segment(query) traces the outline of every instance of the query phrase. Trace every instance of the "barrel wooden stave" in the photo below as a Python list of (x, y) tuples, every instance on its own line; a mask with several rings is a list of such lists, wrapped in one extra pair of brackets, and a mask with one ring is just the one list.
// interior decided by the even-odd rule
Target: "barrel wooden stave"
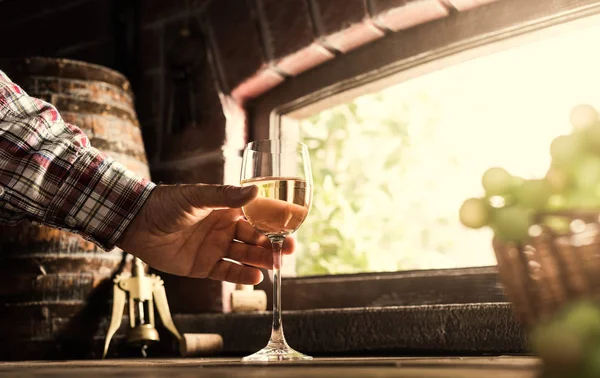
[(60, 93), (61, 95), (70, 97), (74, 99), (91, 101), (96, 103), (123, 109), (129, 111), (134, 108), (133, 98), (131, 93), (113, 85), (102, 82), (76, 79), (66, 79), (51, 77), (39, 77), (32, 79), (34, 81), (30, 84), (36, 94), (40, 95), (55, 94)]
[(121, 262), (126, 263), (125, 256), (121, 258), (113, 258), (114, 254), (92, 257), (84, 256), (80, 257), (55, 255), (39, 256), (25, 256), (17, 258), (3, 258), (0, 277), (0, 296), (6, 306), (45, 302), (77, 301), (83, 304), (90, 293), (109, 277), (113, 275), (115, 269)]
[[(0, 347), (0, 355), (2, 360), (45, 359), (61, 359), (100, 358), (102, 354), (105, 332), (110, 321), (109, 313), (110, 301), (102, 300), (88, 301), (89, 305), (85, 307), (77, 302), (46, 303), (4, 308), (1, 313), (3, 321), (12, 327), (4, 327)], [(112, 344), (109, 356), (114, 356), (118, 349), (118, 345), (123, 338), (124, 331), (127, 326), (127, 317), (125, 317), (120, 329)], [(103, 292), (101, 296), (108, 299), (108, 294)], [(103, 287), (101, 291), (106, 291), (107, 287)]]
[(110, 84), (124, 91), (131, 93), (131, 88), (128, 80), (125, 76), (118, 72), (106, 67), (90, 63), (68, 59), (53, 58), (45, 57), (26, 57), (28, 58), (4, 59), (0, 62), (0, 66), (6, 68), (12, 78), (27, 78), (32, 76), (39, 77), (48, 77), (78, 79), (78, 80), (100, 82)]
[(87, 253), (85, 254), (103, 253), (101, 249), (93, 243), (82, 238), (75, 234), (44, 226), (38, 226), (26, 221), (13, 226), (0, 226), (0, 257), (9, 256), (41, 255), (51, 253), (74, 254)]
[(65, 121), (79, 126), (86, 134), (89, 138), (92, 145), (110, 156), (130, 170), (143, 177), (149, 178), (150, 174), (143, 145), (143, 141), (140, 128), (134, 126), (128, 121), (113, 115), (103, 115), (84, 113), (63, 112), (62, 114)]

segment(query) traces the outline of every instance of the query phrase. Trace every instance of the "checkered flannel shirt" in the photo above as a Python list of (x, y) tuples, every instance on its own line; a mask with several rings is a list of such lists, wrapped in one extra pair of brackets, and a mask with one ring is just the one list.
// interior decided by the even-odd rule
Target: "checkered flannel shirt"
[(24, 90), (10, 80), (4, 73), (0, 70), (0, 223), (13, 224), (25, 219), (74, 232), (108, 250), (112, 249), (123, 232), (150, 194), (156, 184), (135, 175), (120, 164), (91, 146), (85, 134), (75, 126), (65, 122), (51, 104), (27, 95)]

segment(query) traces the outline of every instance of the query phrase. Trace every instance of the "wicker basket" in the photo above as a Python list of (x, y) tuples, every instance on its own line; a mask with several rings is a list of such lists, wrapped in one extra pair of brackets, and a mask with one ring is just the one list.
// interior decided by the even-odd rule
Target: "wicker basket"
[[(533, 235), (528, 242), (520, 245), (513, 243), (504, 243), (495, 238), (493, 244), (498, 264), (500, 278), (505, 288), (505, 292), (514, 309), (517, 319), (525, 325), (531, 326), (549, 317), (570, 301), (585, 298), (597, 298), (600, 293), (600, 211), (573, 211), (538, 214), (536, 218), (536, 225), (532, 230)], [(562, 233), (544, 225), (551, 217), (560, 220), (570, 226)]]

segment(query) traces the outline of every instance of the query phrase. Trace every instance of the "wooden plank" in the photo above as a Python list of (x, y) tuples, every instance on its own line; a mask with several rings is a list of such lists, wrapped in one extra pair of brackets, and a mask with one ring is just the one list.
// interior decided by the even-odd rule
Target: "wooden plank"
[[(490, 303), (486, 304), (437, 305), (291, 311), (284, 311), (283, 318), (286, 338), (294, 348), (310, 355), (319, 356), (359, 355), (366, 356), (399, 355), (445, 355), (490, 353), (494, 354), (519, 353), (527, 351), (527, 334), (524, 328), (515, 322), (510, 305), (506, 303)], [(224, 338), (224, 354), (240, 356), (258, 350), (265, 345), (270, 334), (271, 312), (257, 313), (209, 314), (174, 314), (174, 321), (181, 333), (218, 333)]]
[[(293, 311), (284, 311), (283, 320), (287, 339), (293, 347), (314, 357), (349, 356), (373, 357), (401, 355), (412, 356), (434, 355), (438, 356), (494, 354), (513, 354), (527, 352), (527, 331), (515, 322), (510, 305), (506, 303), (489, 303), (485, 304), (439, 305)], [(58, 339), (46, 338), (33, 342), (4, 341), (0, 343), (0, 359), (9, 360), (51, 358), (92, 358), (100, 355), (103, 336), (107, 326), (106, 319), (102, 311), (97, 310), (84, 317), (77, 317), (76, 321), (66, 322), (68, 314), (48, 313), (48, 319), (63, 317), (65, 321), (58, 324), (54, 321), (47, 323), (48, 327), (64, 325)], [(224, 341), (222, 356), (241, 356), (252, 353), (265, 345), (269, 336), (272, 317), (271, 312), (255, 313), (203, 314), (174, 314), (173, 319), (180, 333), (216, 333), (221, 335)], [(162, 341), (148, 350), (150, 357), (169, 357), (178, 356), (176, 342), (158, 321), (157, 328)], [(116, 340), (110, 351), (112, 356), (130, 357), (139, 356), (139, 352), (128, 346), (121, 340)], [(125, 316), (119, 334), (120, 338), (125, 338), (127, 320)], [(38, 320), (39, 327), (46, 324)], [(35, 320), (35, 314), (27, 316)], [(46, 356), (39, 353), (47, 350)], [(60, 351), (54, 350), (61, 344)]]
[[(309, 362), (279, 362), (283, 365), (338, 366), (354, 366), (358, 365), (379, 366), (448, 366), (471, 367), (491, 366), (529, 369), (538, 367), (541, 361), (537, 358), (532, 356), (516, 356), (505, 355), (501, 356), (466, 356), (444, 357), (338, 357), (316, 358)], [(0, 372), (8, 369), (23, 368), (36, 368), (41, 367), (46, 368), (67, 367), (71, 368), (104, 367), (117, 365), (123, 367), (190, 366), (194, 367), (221, 366), (247, 366), (242, 363), (240, 358), (224, 357), (205, 357), (201, 358), (155, 358), (109, 359), (50, 361), (32, 361), (0, 362)]]
[[(396, 306), (439, 304), (484, 303), (502, 303), (507, 301), (495, 266), (482, 268), (470, 268), (410, 271), (386, 273), (370, 273), (291, 278), (284, 279), (282, 290), (284, 309), (289, 310), (319, 309), (328, 308)], [(270, 293), (272, 289), (270, 281), (266, 280), (258, 288)], [(268, 306), (272, 306), (270, 296)]]
[(535, 377), (539, 362), (536, 358), (511, 357), (479, 358), (420, 358), (416, 359), (404, 358), (350, 358), (320, 359), (304, 362), (279, 362), (275, 364), (245, 364), (236, 359), (201, 359), (129, 360), (44, 362), (0, 363), (0, 373), (4, 375), (13, 373), (25, 378), (42, 374), (46, 376), (86, 376), (91, 375), (144, 377), (151, 376), (190, 377), (197, 376), (201, 372), (202, 377), (279, 377), (283, 375), (291, 378), (298, 377), (329, 377), (334, 376), (357, 377), (442, 377), (465, 378), (487, 376), (491, 378), (509, 377), (524, 378)]
[(120, 73), (116, 71), (106, 67), (90, 63), (66, 59), (39, 57), (29, 57), (27, 58), (4, 59), (0, 60), (0, 64), (9, 76), (14, 80), (18, 77), (40, 76), (51, 77), (67, 77), (73, 79), (89, 81), (89, 80), (107, 83), (115, 86), (127, 92), (131, 92), (130, 84), (127, 78)]

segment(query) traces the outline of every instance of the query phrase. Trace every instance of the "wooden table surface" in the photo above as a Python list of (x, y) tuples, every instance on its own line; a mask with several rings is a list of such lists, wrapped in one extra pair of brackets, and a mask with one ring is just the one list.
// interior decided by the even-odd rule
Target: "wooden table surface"
[(313, 378), (328, 377), (348, 378), (363, 377), (385, 378), (389, 377), (456, 378), (535, 378), (539, 365), (539, 360), (532, 357), (501, 356), (497, 357), (400, 358), (396, 357), (380, 358), (318, 358), (312, 361), (259, 364), (242, 363), (239, 359), (223, 358), (139, 359), (72, 361), (46, 361), (0, 362), (0, 377), (32, 377), (161, 377), (176, 378), (199, 377), (211, 378), (240, 377), (256, 378), (269, 377), (286, 378), (309, 377)]

